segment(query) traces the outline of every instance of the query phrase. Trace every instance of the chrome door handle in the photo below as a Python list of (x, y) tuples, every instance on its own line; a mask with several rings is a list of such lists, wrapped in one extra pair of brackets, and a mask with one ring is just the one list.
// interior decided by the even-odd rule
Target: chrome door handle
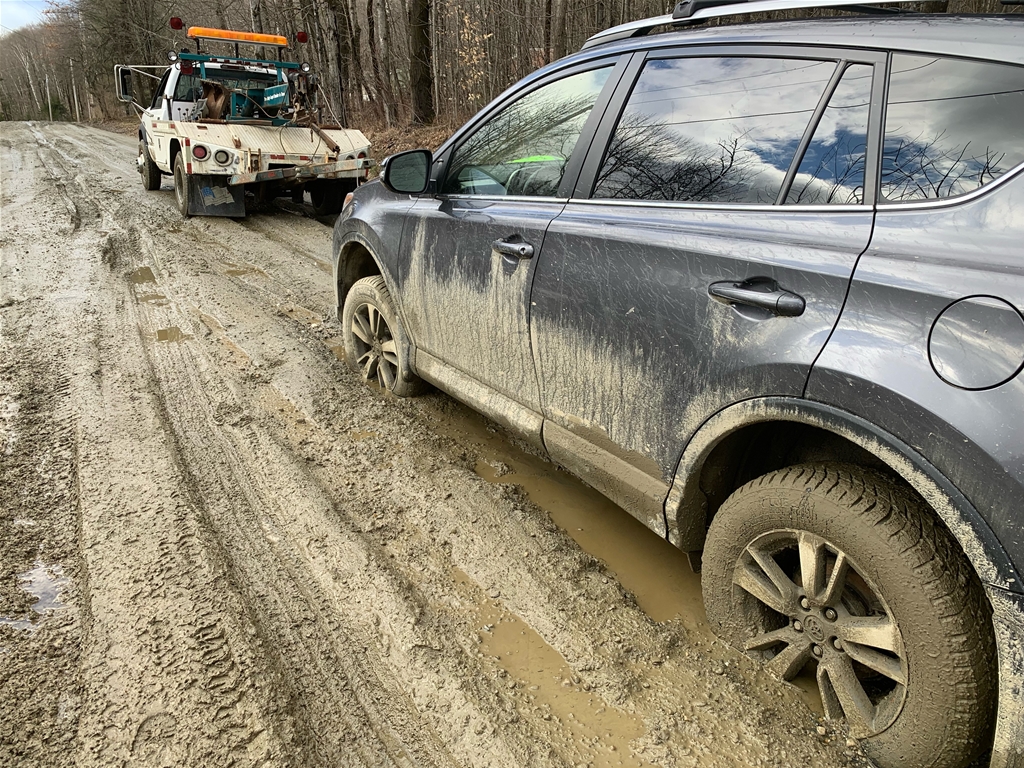
[(776, 281), (769, 278), (753, 278), (740, 282), (722, 281), (709, 285), (709, 295), (718, 300), (731, 305), (744, 305), (759, 308), (779, 316), (790, 317), (800, 316), (804, 311), (806, 304), (804, 299), (799, 295), (781, 288)]
[(519, 259), (528, 259), (533, 257), (534, 253), (534, 247), (530, 244), (520, 239), (514, 240), (511, 239), (507, 240), (497, 239), (492, 244), (492, 248), (503, 256), (513, 257)]

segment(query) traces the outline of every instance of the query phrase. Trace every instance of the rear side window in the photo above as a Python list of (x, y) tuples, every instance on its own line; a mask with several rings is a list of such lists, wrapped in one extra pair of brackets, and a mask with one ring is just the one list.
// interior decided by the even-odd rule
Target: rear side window
[(847, 66), (818, 124), (802, 159), (786, 199), (786, 204), (861, 204), (864, 198), (865, 160), (873, 69), (870, 65), (855, 64)]
[(754, 57), (700, 57), (650, 61), (646, 64), (620, 118), (592, 195), (597, 198), (734, 203), (775, 203), (804, 131), (835, 69), (836, 62)]
[(934, 57), (897, 54), (893, 56), (886, 113), (881, 182), (881, 197), (891, 203), (952, 198), (971, 192), (995, 180), (1024, 161), (1024, 67)]

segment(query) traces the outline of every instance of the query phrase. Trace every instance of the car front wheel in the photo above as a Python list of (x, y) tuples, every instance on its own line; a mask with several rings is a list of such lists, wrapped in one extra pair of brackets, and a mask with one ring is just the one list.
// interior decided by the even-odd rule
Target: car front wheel
[(342, 314), (343, 335), (346, 358), (350, 365), (368, 382), (401, 397), (413, 396), (423, 389), (424, 383), (411, 372), (407, 358), (408, 342), (383, 277), (377, 275), (363, 278), (354, 283), (346, 297)]
[(183, 154), (180, 151), (175, 157), (173, 168), (173, 172), (174, 186), (176, 201), (179, 210), (185, 218), (189, 217), (190, 192), (189, 177), (187, 172)]
[(161, 185), (162, 174), (158, 166), (154, 163), (149, 154), (148, 148), (145, 142), (141, 140), (139, 142), (139, 152), (138, 167), (142, 178), (144, 189), (148, 191), (158, 190)]
[(764, 475), (735, 491), (716, 513), (708, 534), (703, 557), (702, 586), (710, 624), (720, 637), (765, 663), (770, 672), (789, 681), (808, 668), (814, 671), (827, 717), (845, 718), (851, 735), (862, 740), (863, 751), (884, 768), (961, 768), (983, 752), (991, 735), (996, 679), (991, 621), (980, 585), (955, 541), (918, 497), (883, 474), (856, 466), (808, 463)]

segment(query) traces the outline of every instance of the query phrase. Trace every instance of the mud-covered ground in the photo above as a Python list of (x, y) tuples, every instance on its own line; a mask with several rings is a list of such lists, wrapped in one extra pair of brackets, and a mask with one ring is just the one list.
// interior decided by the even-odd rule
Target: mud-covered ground
[(1, 124), (2, 208), (0, 279), (0, 766), (31, 766), (822, 766), (863, 765), (854, 743), (815, 713), (805, 692), (775, 681), (709, 636), (700, 607), (699, 582), (680, 554), (600, 496), (521, 448), (484, 420), (440, 393), (402, 402), (363, 386), (342, 362), (331, 287), (330, 228), (290, 206), (243, 220), (181, 219), (167, 179), (161, 192), (142, 191), (132, 138), (74, 125)]

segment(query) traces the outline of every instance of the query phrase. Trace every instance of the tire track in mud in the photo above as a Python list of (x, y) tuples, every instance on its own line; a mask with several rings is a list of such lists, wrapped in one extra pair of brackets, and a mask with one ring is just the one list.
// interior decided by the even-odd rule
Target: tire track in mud
[[(180, 440), (177, 453), (183, 469), (202, 467), (190, 476), (191, 498), (225, 554), (235, 585), (241, 584), (248, 599), (246, 612), (264, 636), (266, 647), (275, 647), (279, 666), (277, 687), (285, 690), (299, 688), (302, 693), (288, 698), (302, 736), (296, 739), (296, 746), (311, 737), (300, 764), (349, 765), (455, 765), (442, 746), (418, 735), (425, 730), (412, 712), (401, 712), (401, 688), (380, 683), (371, 665), (360, 665), (340, 624), (316, 608), (328, 603), (308, 578), (301, 561), (273, 531), (266, 512), (280, 495), (295, 497), (295, 483), (260, 494), (260, 477), (252, 468), (266, 462), (244, 449), (260, 441), (257, 434), (235, 446), (218, 436), (219, 417), (231, 411), (231, 392), (215, 377), (201, 377), (207, 367), (201, 355), (192, 356), (187, 333), (161, 345), (160, 331), (185, 326), (189, 318), (177, 316), (176, 307), (145, 302), (137, 304), (138, 318), (130, 304), (117, 316), (125, 327), (106, 330), (104, 338), (124, 338), (135, 325), (157, 343), (144, 345), (150, 376), (162, 380), (145, 388), (152, 392), (163, 392), (163, 421), (174, 430)], [(135, 238), (130, 227), (125, 238), (113, 238), (114, 266), (137, 254), (145, 238)], [(174, 553), (162, 542), (160, 559), (173, 561)], [(164, 731), (174, 723), (165, 713), (160, 721)], [(289, 457), (281, 456), (274, 463), (278, 472)], [(180, 565), (167, 569), (181, 577)]]
[[(468, 418), (490, 440), (494, 430), (441, 394), (401, 403), (369, 391), (344, 369), (327, 346), (339, 331), (329, 316), (334, 300), (314, 243), (328, 256), (330, 231), (305, 218), (261, 216), (247, 222), (179, 219), (168, 194), (143, 194), (133, 169), (101, 168), (87, 156), (97, 140), (76, 127), (66, 140), (47, 127), (35, 129), (45, 164), (81, 216), (73, 245), (61, 246), (41, 222), (35, 231), (89, 286), (77, 298), (87, 320), (78, 327), (65, 312), (54, 319), (67, 360), (77, 361), (70, 390), (79, 445), (85, 641), (81, 674), (85, 703), (78, 724), (78, 765), (185, 764), (389, 766), (846, 765), (856, 759), (833, 730), (816, 738), (813, 717), (750, 662), (671, 621), (652, 622), (604, 565), (583, 551), (516, 485), (487, 483), (475, 469), (491, 448), (450, 425)], [(520, 466), (527, 456), (496, 436), (509, 463)], [(122, 143), (132, 158), (135, 142), (103, 136), (103, 145)]]
[[(222, 764), (245, 757), (248, 764), (263, 763), (272, 750), (260, 742), (259, 706), (244, 689), (218, 690), (215, 678), (219, 665), (210, 663), (219, 643), (216, 633), (200, 633), (192, 622), (206, 615), (215, 626), (231, 614), (216, 600), (215, 569), (198, 547), (193, 514), (178, 498), (173, 458), (154, 412), (145, 371), (132, 364), (140, 358), (138, 327), (124, 319), (126, 291), (111, 290), (104, 262), (114, 265), (129, 242), (106, 200), (97, 206), (74, 173), (74, 163), (37, 134), (38, 159), (62, 199), (70, 198), (71, 234), (71, 239), (55, 241), (46, 218), (18, 220), (21, 237), (45, 245), (50, 259), (63, 265), (62, 281), (51, 289), (62, 299), (50, 322), (50, 340), (78, 370), (74, 370), (68, 401), (74, 404), (79, 458), (79, 537), (86, 577), (82, 579), (86, 611), (82, 657), (83, 707), (77, 724), (78, 762), (94, 765), (197, 763)], [(217, 722), (217, 714), (232, 711), (232, 722)], [(71, 215), (72, 210), (96, 212), (88, 217)]]

